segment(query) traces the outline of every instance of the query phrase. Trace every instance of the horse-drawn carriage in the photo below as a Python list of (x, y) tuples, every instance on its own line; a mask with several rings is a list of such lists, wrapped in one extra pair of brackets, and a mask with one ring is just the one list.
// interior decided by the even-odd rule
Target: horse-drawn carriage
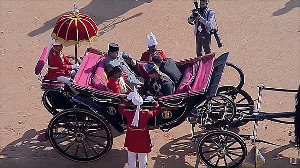
[[(148, 126), (153, 129), (159, 129), (167, 131), (179, 125), (188, 119), (191, 125), (192, 133), (192, 141), (198, 142), (198, 156), (207, 166), (214, 167), (224, 166), (229, 167), (239, 167), (247, 155), (247, 149), (244, 141), (240, 135), (225, 130), (229, 126), (237, 126), (242, 125), (250, 121), (258, 121), (256, 115), (258, 110), (254, 111), (254, 102), (249, 94), (242, 89), (244, 82), (244, 75), (241, 69), (231, 63), (227, 62), (229, 53), (225, 53), (216, 58), (210, 57), (205, 59), (191, 58), (175, 61), (179, 69), (183, 72), (188, 68), (197, 64), (197, 70), (189, 82), (189, 91), (166, 96), (154, 97), (161, 107), (160, 115), (153, 118), (148, 122)], [(47, 133), (50, 141), (55, 150), (65, 157), (75, 161), (91, 161), (99, 159), (106, 155), (112, 147), (113, 141), (111, 126), (121, 133), (126, 129), (126, 118), (121, 115), (118, 111), (118, 107), (125, 95), (120, 95), (107, 90), (105, 86), (107, 82), (104, 67), (105, 55), (100, 51), (88, 49), (84, 57), (80, 68), (72, 82), (68, 84), (43, 79), (43, 72), (40, 73), (40, 79), (42, 87), (44, 91), (42, 101), (45, 107), (50, 113), (54, 115), (49, 124)], [(240, 77), (240, 83), (236, 86), (219, 86), (223, 71), (228, 67), (232, 67), (237, 71)], [(194, 132), (194, 127), (197, 125), (211, 131), (208, 131), (206, 135), (199, 138)], [(145, 100), (142, 109), (154, 109), (154, 102)], [(293, 117), (295, 113), (290, 113), (283, 116)], [(134, 107), (129, 104), (126, 108), (132, 109)]]
[[(74, 160), (93, 160), (103, 157), (111, 147), (112, 143), (112, 136), (108, 125), (112, 125), (118, 132), (123, 132), (124, 128), (125, 120), (116, 110), (122, 99), (121, 95), (105, 90), (106, 78), (103, 64), (106, 58), (100, 53), (96, 54), (88, 51), (73, 81), (70, 85), (58, 83), (57, 81), (52, 81), (41, 79), (42, 87), (45, 91), (42, 98), (42, 102), (47, 110), (54, 115), (49, 125), (49, 138), (55, 149), (59, 151), (62, 155)], [(189, 117), (192, 117), (192, 113), (201, 112), (201, 120), (196, 120), (203, 125), (207, 122), (213, 122), (211, 119), (231, 121), (235, 117), (236, 109), (235, 104), (229, 96), (222, 94), (218, 95), (217, 92), (222, 73), (228, 59), (229, 53), (225, 53), (214, 60), (214, 56), (203, 61), (197, 61), (193, 58), (175, 61), (179, 68), (183, 71), (194, 64), (199, 64), (198, 71), (194, 77), (196, 79), (191, 86), (191, 90), (188, 92), (181, 93), (155, 98), (159, 103), (162, 109), (161, 114), (149, 121), (148, 125), (153, 128), (159, 128), (166, 131), (174, 127), (179, 125)], [(83, 136), (83, 143), (88, 137), (88, 133), (89, 129), (95, 129), (98, 134), (104, 132), (105, 141), (102, 146), (99, 144), (90, 144), (87, 141), (86, 147), (90, 149), (93, 154), (88, 154), (80, 157), (78, 152), (72, 156), (72, 154), (68, 154), (69, 149), (64, 151), (63, 149), (67, 140), (59, 142), (66, 137), (75, 138), (74, 142), (78, 141), (79, 136)], [(153, 108), (153, 103), (145, 101), (142, 108)], [(86, 128), (78, 132), (71, 131), (73, 127)], [(94, 62), (92, 65), (85, 62)], [(97, 129), (95, 128), (103, 128), (103, 131)], [(65, 133), (70, 131), (72, 132), (72, 134)]]

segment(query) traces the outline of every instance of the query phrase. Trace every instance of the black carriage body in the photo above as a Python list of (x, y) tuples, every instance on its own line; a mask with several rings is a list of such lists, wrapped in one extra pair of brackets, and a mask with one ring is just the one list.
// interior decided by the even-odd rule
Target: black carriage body
[[(169, 130), (181, 124), (191, 114), (191, 110), (198, 104), (216, 95), (221, 77), (229, 55), (229, 53), (225, 53), (220, 56), (214, 61), (213, 69), (210, 80), (206, 89), (206, 90), (194, 92), (176, 94), (157, 98), (158, 103), (161, 107), (161, 111), (159, 115), (153, 118), (148, 121), (148, 126), (153, 129), (158, 128), (165, 130)], [(126, 124), (126, 118), (121, 115), (118, 111), (118, 106), (122, 101), (121, 96), (110, 92), (104, 91), (100, 91), (93, 89), (73, 84), (71, 87), (80, 93), (73, 97), (72, 100), (76, 105), (76, 107), (81, 108), (88, 109), (102, 116), (119, 132), (123, 132), (123, 129)], [(144, 102), (141, 108), (148, 109), (154, 109), (153, 103), (149, 102)], [(129, 106), (126, 108), (134, 108), (133, 106)]]

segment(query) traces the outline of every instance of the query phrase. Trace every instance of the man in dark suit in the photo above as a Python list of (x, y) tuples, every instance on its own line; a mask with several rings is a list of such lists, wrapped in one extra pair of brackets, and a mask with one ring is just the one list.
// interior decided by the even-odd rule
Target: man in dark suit
[(176, 65), (173, 59), (171, 58), (167, 58), (167, 60), (165, 61), (162, 60), (160, 56), (156, 55), (152, 58), (153, 63), (155, 63), (161, 72), (169, 76), (175, 84), (175, 86), (179, 86), (178, 85), (182, 76), (182, 74)]

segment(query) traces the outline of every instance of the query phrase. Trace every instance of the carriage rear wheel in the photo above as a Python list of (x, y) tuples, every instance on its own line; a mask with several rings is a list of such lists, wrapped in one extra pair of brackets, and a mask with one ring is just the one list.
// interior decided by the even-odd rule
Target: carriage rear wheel
[[(253, 113), (254, 107), (254, 102), (252, 98), (247, 92), (242, 89), (239, 90), (237, 89), (233, 86), (223, 86), (218, 89), (218, 93), (221, 93), (226, 95), (230, 97), (234, 102), (236, 106), (237, 112), (236, 110), (236, 114), (233, 120), (234, 121), (241, 120), (246, 115), (250, 115)], [(246, 121), (237, 122), (233, 124), (230, 125), (232, 126), (241, 126), (247, 123)]]
[(107, 122), (103, 117), (91, 111), (73, 108), (73, 109), (64, 110), (56, 115), (54, 117), (50, 122), (48, 127), (49, 133), (49, 139), (52, 145), (56, 151), (65, 157), (72, 160), (79, 161), (91, 161), (99, 159), (106, 155), (112, 146), (113, 140), (112, 134)]
[(206, 134), (199, 140), (198, 149), (198, 156), (202, 161), (203, 163), (209, 167), (231, 167), (229, 168), (239, 167), (242, 163), (246, 156), (247, 152), (247, 148), (245, 143), (241, 137), (235, 133), (234, 133), (230, 131), (226, 131), (214, 130), (216, 131), (211, 131)]

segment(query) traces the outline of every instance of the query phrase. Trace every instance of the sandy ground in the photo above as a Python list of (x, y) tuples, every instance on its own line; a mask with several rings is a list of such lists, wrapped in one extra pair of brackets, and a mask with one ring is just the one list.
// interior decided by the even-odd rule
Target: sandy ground
[[(89, 15), (95, 20), (101, 30), (101, 35), (98, 41), (92, 44), (95, 47), (106, 51), (108, 42), (117, 42), (122, 50), (126, 51), (138, 59), (146, 48), (146, 35), (152, 31), (157, 36), (159, 48), (163, 49), (167, 56), (175, 59), (191, 57), (195, 55), (195, 45), (192, 27), (185, 21), (193, 7), (192, 0), (110, 0), (98, 0), (65, 1), (53, 0), (49, 1), (35, 0), (14, 1), (6, 0), (0, 0), (0, 60), (0, 167), (31, 167), (127, 167), (127, 153), (123, 147), (124, 135), (115, 134), (113, 148), (103, 159), (89, 163), (79, 163), (68, 160), (58, 154), (51, 146), (49, 142), (40, 142), (35, 139), (45, 129), (52, 116), (47, 111), (41, 103), (41, 92), (39, 84), (33, 70), (44, 46), (49, 45), (44, 37), (51, 33), (56, 20), (64, 13), (71, 10), (75, 1), (80, 11)], [(253, 98), (257, 97), (256, 85), (261, 82), (267, 86), (296, 89), (299, 85), (300, 45), (300, 24), (299, 20), (300, 12), (300, 2), (296, 0), (211, 0), (209, 6), (215, 10), (220, 34), (225, 46), (217, 49), (216, 42), (212, 40), (212, 48), (219, 55), (226, 51), (230, 52), (229, 60), (242, 68), (246, 76), (246, 82), (244, 88)], [(190, 142), (190, 132), (189, 126), (186, 122), (168, 132), (157, 130), (151, 131), (151, 138), (153, 139), (154, 149), (149, 155), (148, 167), (199, 167), (204, 166), (192, 154), (196, 146)], [(289, 142), (290, 138), (288, 133), (293, 130), (293, 126), (264, 121), (259, 124), (259, 137), (280, 145), (278, 146), (260, 144), (259, 147), (266, 159), (265, 167), (297, 167), (289, 165), (289, 157), (297, 157), (297, 152)], [(294, 110), (294, 94), (265, 91), (263, 97), (262, 110), (271, 112), (290, 111)], [(236, 75), (231, 70), (226, 70), (222, 80), (222, 85), (234, 84), (237, 80)], [(252, 123), (241, 128), (242, 133), (251, 133)], [(74, 54), (74, 47), (65, 48), (66, 54)], [(80, 46), (78, 54), (82, 54), (86, 46)], [(278, 154), (283, 157), (276, 160)]]

